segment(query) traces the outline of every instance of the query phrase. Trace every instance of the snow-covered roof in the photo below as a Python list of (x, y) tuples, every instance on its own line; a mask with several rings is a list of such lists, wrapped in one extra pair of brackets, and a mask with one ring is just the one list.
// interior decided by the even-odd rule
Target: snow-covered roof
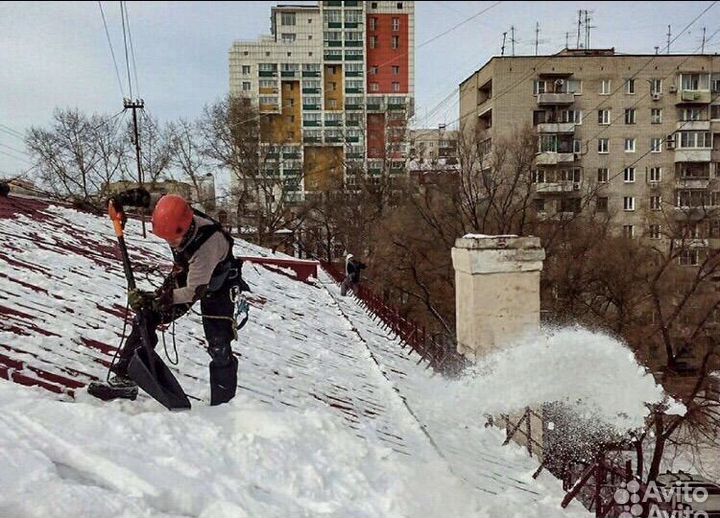
[[(538, 463), (517, 446), (500, 446), (505, 436), (498, 429), (486, 428), (482, 416), (441, 405), (448, 382), (418, 364), (417, 354), (386, 334), (351, 297), (340, 297), (338, 287), (323, 271), (316, 283), (300, 283), (286, 276), (246, 263), (242, 274), (252, 288), (250, 318), (233, 347), (239, 358), (239, 394), (230, 404), (209, 408), (208, 360), (199, 316), (193, 314), (178, 320), (175, 330), (179, 363), (173, 370), (195, 406), (191, 412), (171, 413), (143, 394), (137, 401), (100, 402), (82, 391), (89, 380), (102, 378), (123, 333), (126, 287), (110, 221), (64, 207), (15, 197), (0, 200), (0, 378), (37, 384), (48, 390), (0, 381), (0, 514), (14, 516), (319, 516), (500, 516), (535, 517), (588, 516), (577, 502), (564, 510), (558, 507), (563, 495), (560, 482), (545, 473), (532, 479)], [(151, 235), (142, 240), (139, 221), (130, 221), (126, 230), (128, 246), (142, 289), (158, 284), (171, 262), (165, 245)], [(270, 255), (268, 251), (237, 239), (236, 255)]]

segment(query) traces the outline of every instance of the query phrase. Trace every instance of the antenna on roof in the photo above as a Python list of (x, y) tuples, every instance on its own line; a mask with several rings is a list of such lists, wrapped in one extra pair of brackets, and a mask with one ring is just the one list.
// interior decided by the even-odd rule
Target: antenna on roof
[(668, 54), (670, 53), (671, 33), (671, 25), (668, 25), (667, 42), (666, 53)]
[(535, 53), (536, 57), (538, 55), (538, 51), (539, 35), (540, 29), (539, 22), (536, 22), (535, 37)]
[(515, 31), (514, 26), (511, 26), (511, 36), (512, 52), (512, 56), (515, 56), (515, 41), (516, 43), (515, 36)]
[(706, 29), (707, 28), (703, 27), (703, 34), (702, 41), (701, 54), (704, 54), (704, 50), (706, 39)]
[(505, 46), (505, 44), (507, 32), (503, 32), (503, 42), (501, 48), (501, 56), (504, 56)]
[(578, 10), (577, 34), (576, 46), (576, 50), (580, 48), (580, 35), (582, 23), (582, 10)]

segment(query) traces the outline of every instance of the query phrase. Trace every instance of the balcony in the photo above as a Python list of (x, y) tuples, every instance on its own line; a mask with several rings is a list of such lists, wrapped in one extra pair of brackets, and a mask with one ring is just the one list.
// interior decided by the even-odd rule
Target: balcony
[(708, 177), (703, 178), (695, 177), (681, 177), (676, 180), (676, 188), (681, 189), (707, 189), (710, 184), (710, 178)]
[(281, 71), (281, 77), (284, 78), (295, 78), (296, 76), (296, 71)]
[(569, 122), (567, 123), (542, 123), (537, 125), (537, 131), (540, 133), (575, 133), (575, 122)]
[(573, 104), (575, 99), (573, 93), (542, 93), (537, 95), (537, 101), (538, 105), (566, 105)]
[(310, 70), (303, 70), (302, 72), (302, 76), (304, 77), (308, 77), (319, 78), (321, 74), (320, 75), (320, 71)]
[(712, 98), (710, 90), (678, 90), (676, 100), (676, 104), (708, 104), (711, 102)]
[(564, 181), (555, 182), (539, 183), (535, 184), (535, 193), (559, 193), (576, 191), (580, 190), (580, 182)]
[(696, 121), (678, 121), (676, 124), (676, 131), (710, 131), (710, 120), (698, 120)]
[(547, 152), (542, 152), (536, 155), (536, 165), (555, 165), (560, 163), (575, 162), (575, 157), (574, 153), (561, 153), (550, 151), (545, 151)]
[(708, 148), (676, 148), (674, 155), (674, 162), (711, 162), (712, 149)]
[(345, 110), (348, 111), (353, 111), (362, 110), (363, 106), (362, 104), (346, 104), (345, 106)]

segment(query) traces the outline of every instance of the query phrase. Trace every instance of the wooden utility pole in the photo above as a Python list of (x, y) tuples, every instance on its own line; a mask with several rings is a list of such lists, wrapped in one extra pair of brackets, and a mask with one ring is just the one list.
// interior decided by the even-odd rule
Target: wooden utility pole
[[(143, 189), (143, 177), (141, 164), (139, 135), (137, 117), (137, 109), (144, 109), (144, 101), (141, 99), (132, 100), (125, 97), (124, 102), (124, 109), (132, 109), (133, 117), (134, 143), (135, 145), (139, 188)], [(144, 208), (140, 208), (142, 227), (142, 232), (143, 238), (146, 238), (145, 215)]]

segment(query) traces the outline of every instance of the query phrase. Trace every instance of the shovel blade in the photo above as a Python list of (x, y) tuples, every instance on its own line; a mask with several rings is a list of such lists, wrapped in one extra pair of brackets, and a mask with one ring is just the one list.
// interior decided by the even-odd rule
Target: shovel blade
[(192, 405), (177, 380), (155, 351), (144, 348), (137, 348), (133, 354), (128, 367), (128, 375), (139, 387), (169, 410), (190, 409)]

